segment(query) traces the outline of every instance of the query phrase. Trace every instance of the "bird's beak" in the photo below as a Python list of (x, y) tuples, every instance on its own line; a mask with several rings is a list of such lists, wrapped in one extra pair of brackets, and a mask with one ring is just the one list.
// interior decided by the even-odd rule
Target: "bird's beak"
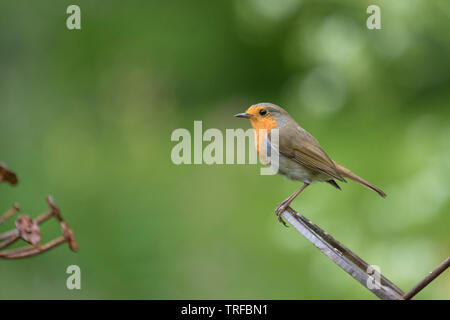
[(238, 113), (240, 114), (236, 114), (235, 117), (241, 118), (245, 118), (247, 119), (251, 118), (251, 115), (247, 113)]

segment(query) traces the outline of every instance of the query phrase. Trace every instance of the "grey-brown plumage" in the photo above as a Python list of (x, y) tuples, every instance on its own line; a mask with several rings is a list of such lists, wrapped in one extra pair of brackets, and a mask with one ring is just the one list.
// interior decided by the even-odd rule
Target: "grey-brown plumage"
[(312, 176), (311, 181), (303, 181), (310, 183), (314, 181), (323, 181), (328, 182), (334, 179), (344, 182), (348, 182), (343, 178), (348, 178), (363, 185), (373, 190), (383, 197), (387, 195), (381, 190), (373, 185), (332, 160), (322, 148), (317, 140), (307, 131), (297, 124), (295, 120), (282, 108), (276, 105), (269, 103), (260, 103), (251, 107), (259, 106), (267, 109), (272, 117), (276, 121), (279, 132), (279, 154), (297, 163), (310, 170)]
[[(249, 119), (256, 133), (256, 141), (261, 141), (265, 144), (271, 145), (271, 130), (278, 129), (279, 143), (275, 151), (279, 153), (279, 168), (278, 173), (292, 180), (304, 181), (304, 186), (298, 190), (286, 200), (279, 204), (276, 211), (281, 222), (281, 214), (290, 204), (296, 196), (314, 181), (326, 182), (338, 189), (340, 188), (336, 181), (347, 182), (344, 178), (348, 178), (376, 192), (383, 197), (387, 195), (380, 189), (353, 173), (349, 170), (333, 161), (322, 148), (317, 140), (308, 132), (296, 123), (294, 119), (282, 108), (276, 105), (269, 103), (260, 103), (252, 106), (244, 113), (235, 116)], [(260, 137), (260, 130), (267, 133), (264, 137)], [(256, 148), (259, 150), (258, 142)]]

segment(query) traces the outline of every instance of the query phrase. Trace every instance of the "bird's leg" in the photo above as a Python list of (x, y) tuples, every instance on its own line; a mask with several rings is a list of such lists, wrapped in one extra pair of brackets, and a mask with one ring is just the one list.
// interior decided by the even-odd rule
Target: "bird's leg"
[(289, 207), (291, 203), (305, 188), (309, 186), (309, 183), (306, 183), (305, 181), (304, 185), (295, 192), (289, 197), (278, 205), (276, 208), (275, 212), (277, 216), (279, 221), (285, 225), (287, 228), (287, 225), (281, 216), (284, 211), (285, 211), (287, 207)]

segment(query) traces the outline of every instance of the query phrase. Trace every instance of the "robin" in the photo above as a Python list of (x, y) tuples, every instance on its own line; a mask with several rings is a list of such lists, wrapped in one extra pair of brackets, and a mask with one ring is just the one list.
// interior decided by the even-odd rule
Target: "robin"
[[(303, 186), (278, 205), (275, 211), (280, 222), (287, 226), (281, 215), (297, 196), (312, 183), (316, 181), (325, 182), (338, 189), (342, 190), (336, 181), (347, 182), (344, 178), (348, 178), (376, 192), (384, 198), (386, 195), (383, 191), (373, 185), (332, 160), (321, 147), (317, 140), (308, 132), (304, 129), (282, 108), (276, 105), (269, 103), (258, 103), (248, 108), (245, 113), (236, 114), (235, 117), (244, 118), (249, 120), (255, 132), (255, 144), (258, 155), (263, 163), (268, 165), (267, 158), (261, 154), (260, 150), (271, 150), (279, 155), (278, 173), (292, 180), (304, 182)], [(271, 142), (271, 130), (278, 129), (278, 135), (279, 139), (277, 148)], [(266, 149), (259, 148), (260, 141)]]

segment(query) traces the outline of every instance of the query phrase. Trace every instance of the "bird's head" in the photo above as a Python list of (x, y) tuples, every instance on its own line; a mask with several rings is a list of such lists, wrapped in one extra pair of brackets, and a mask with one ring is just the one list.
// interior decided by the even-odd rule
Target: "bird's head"
[(244, 118), (248, 119), (254, 129), (263, 129), (270, 130), (274, 128), (278, 128), (285, 125), (290, 118), (289, 114), (282, 108), (276, 105), (269, 103), (259, 103), (249, 107), (244, 113), (240, 113), (235, 115), (235, 117)]

